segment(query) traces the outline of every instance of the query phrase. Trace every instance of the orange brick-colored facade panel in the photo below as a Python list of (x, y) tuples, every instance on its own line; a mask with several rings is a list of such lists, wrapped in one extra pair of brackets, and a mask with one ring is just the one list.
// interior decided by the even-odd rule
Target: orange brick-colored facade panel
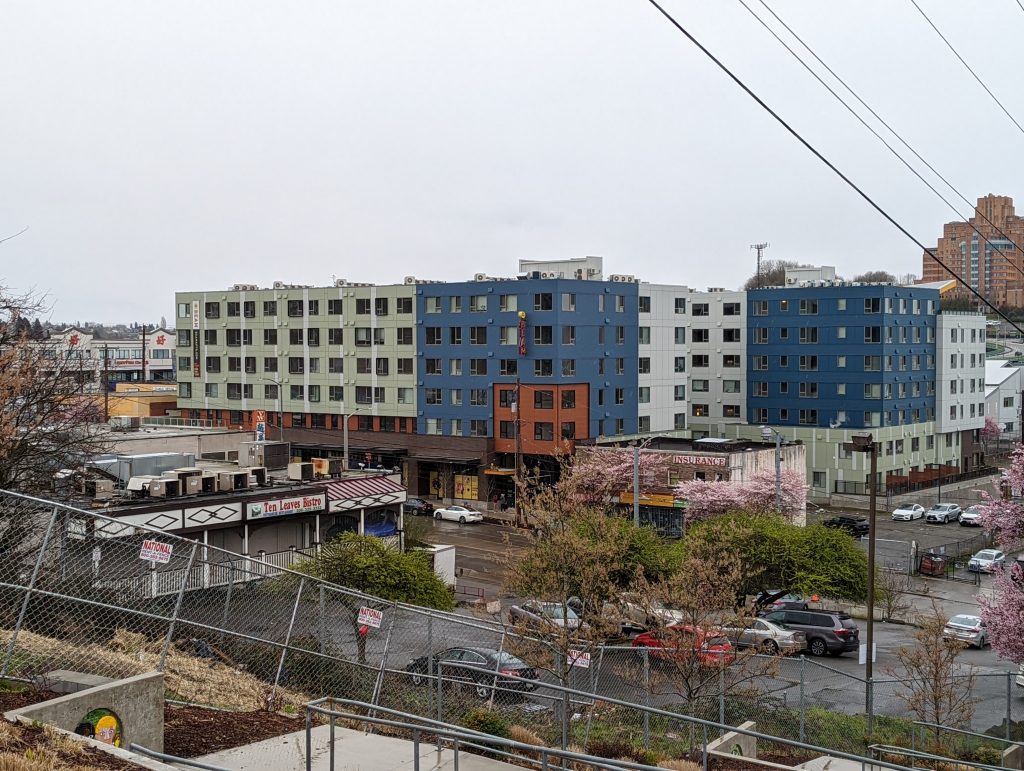
[[(520, 415), (522, 438), (522, 452), (526, 454), (552, 454), (559, 449), (565, 449), (566, 441), (589, 439), (589, 385), (585, 383), (540, 385), (523, 383), (520, 387), (521, 397)], [(495, 451), (511, 453), (516, 451), (514, 424), (516, 417), (511, 406), (515, 390), (514, 384), (494, 384), (493, 389)]]

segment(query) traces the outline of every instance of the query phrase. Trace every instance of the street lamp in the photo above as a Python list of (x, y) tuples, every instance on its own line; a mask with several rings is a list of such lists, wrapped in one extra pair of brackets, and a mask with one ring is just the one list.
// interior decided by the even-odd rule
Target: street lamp
[(776, 508), (781, 515), (782, 511), (781, 472), (781, 444), (783, 437), (779, 432), (769, 426), (761, 425), (761, 432), (762, 437), (765, 441), (769, 441), (774, 434), (775, 442), (775, 488)]
[(283, 441), (283, 419), (282, 398), (283, 384), (274, 378), (260, 377), (260, 381), (275, 383), (277, 390), (277, 396), (279, 435), (279, 441)]
[(343, 456), (344, 472), (350, 470), (349, 459), (349, 438), (348, 419), (352, 416), (366, 411), (365, 408), (358, 408), (351, 411), (342, 412), (343, 426)]
[(867, 602), (866, 666), (865, 673), (867, 686), (865, 692), (865, 713), (871, 715), (871, 709), (874, 641), (876, 532), (876, 487), (878, 443), (874, 442), (872, 434), (855, 434), (851, 436), (852, 442), (844, 443), (843, 447), (845, 451), (867, 453), (870, 457), (870, 463), (868, 480), (869, 500), (868, 567)]

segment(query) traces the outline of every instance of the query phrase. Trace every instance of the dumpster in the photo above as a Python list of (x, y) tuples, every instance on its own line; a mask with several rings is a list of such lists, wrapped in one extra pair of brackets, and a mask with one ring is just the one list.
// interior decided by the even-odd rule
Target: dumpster
[(937, 577), (945, 577), (950, 558), (944, 555), (926, 553), (921, 557), (918, 572), (922, 575)]

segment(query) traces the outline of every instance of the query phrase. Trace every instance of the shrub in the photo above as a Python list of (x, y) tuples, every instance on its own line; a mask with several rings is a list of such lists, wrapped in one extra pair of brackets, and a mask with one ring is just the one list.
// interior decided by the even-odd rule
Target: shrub
[(1000, 748), (987, 745), (982, 745), (975, 748), (972, 753), (972, 759), (982, 764), (989, 765), (999, 766), (1003, 765), (1003, 752)]
[(473, 710), (466, 714), (462, 722), (466, 728), (502, 738), (510, 738), (510, 731), (511, 727), (509, 721), (501, 714), (484, 706)]

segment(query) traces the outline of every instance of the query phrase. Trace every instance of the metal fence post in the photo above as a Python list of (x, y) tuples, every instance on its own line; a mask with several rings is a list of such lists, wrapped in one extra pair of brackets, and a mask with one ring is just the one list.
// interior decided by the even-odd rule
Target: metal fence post
[(805, 680), (806, 658), (802, 653), (800, 659), (799, 703), (799, 741), (806, 744), (806, 716), (805, 693)]
[(224, 610), (222, 616), (221, 630), (220, 640), (223, 641), (225, 632), (227, 630), (234, 578), (234, 560), (228, 560), (228, 575), (229, 579), (225, 599)]
[(428, 674), (427, 687), (428, 694), (427, 715), (431, 714), (433, 709), (434, 691), (433, 682), (434, 671), (433, 652), (433, 614), (427, 614), (427, 640), (428, 646), (426, 654)]
[(287, 654), (294, 625), (304, 586), (305, 580), (303, 577), (299, 583), (293, 608), (277, 669), (271, 692), (267, 702), (272, 709), (277, 690), (283, 670), (285, 658)]
[(707, 724), (702, 722), (703, 735), (702, 752), (702, 763), (703, 771), (708, 771), (708, 745)]
[(596, 671), (592, 669), (592, 688), (591, 686), (592, 700), (591, 709), (588, 710), (587, 721), (582, 745), (585, 750), (589, 741), (589, 734), (591, 729), (594, 711), (596, 704), (596, 692), (603, 662), (603, 657), (605, 650), (605, 646), (601, 646), (599, 650), (599, 654)]
[(50, 539), (53, 527), (58, 517), (59, 508), (55, 506), (53, 510), (37, 555), (15, 627), (5, 655), (0, 675), (6, 675), (13, 655), (17, 638), (23, 624), (44, 556), (47, 547)]
[(497, 687), (499, 673), (502, 667), (502, 661), (507, 634), (507, 629), (503, 629), (496, 660), (495, 673), (492, 682), (492, 686), (488, 700), (488, 709), (493, 709), (494, 698)]
[(1012, 696), (1013, 680), (1014, 676), (1012, 672), (1006, 672), (1006, 724), (1005, 737), (1007, 741), (1010, 741), (1011, 733), (1012, 707)]
[[(399, 612), (397, 601), (393, 605), (393, 611), (391, 615), (391, 619), (385, 639), (381, 661), (370, 704), (377, 705), (382, 687), (385, 669), (389, 652), (391, 638)], [(375, 716), (375, 712), (371, 712), (371, 716)], [(372, 734), (372, 726), (368, 731)]]
[[(867, 690), (867, 697), (868, 709), (866, 718), (867, 722), (867, 734), (869, 738), (873, 735), (874, 709), (874, 677), (865, 681), (865, 687)], [(870, 650), (867, 655), (873, 655)]]
[[(642, 647), (643, 655), (643, 668), (644, 684), (645, 706), (650, 707), (651, 703), (650, 665), (649, 654), (650, 649), (646, 646)], [(649, 750), (650, 740), (650, 715), (649, 710), (644, 710), (643, 717), (643, 726), (644, 748)]]
[(171, 642), (185, 592), (194, 562), (199, 546), (198, 542), (194, 542), (189, 558), (187, 566), (181, 575), (181, 581), (171, 619), (169, 625), (168, 630), (161, 653), (158, 669), (161, 673), (164, 671), (166, 659)]
[(305, 719), (305, 746), (306, 752), (305, 765), (306, 771), (311, 771), (312, 763), (312, 739), (311, 735), (312, 727), (312, 709), (307, 705)]
[(321, 584), (319, 588), (318, 610), (319, 614), (319, 628), (318, 632), (319, 640), (319, 648), (321, 655), (325, 654), (326, 642), (326, 624), (325, 601), (325, 587)]
[[(719, 659), (719, 723), (724, 726), (725, 722), (725, 669), (724, 658), (720, 656)], [(725, 734), (723, 726), (719, 731), (720, 736)]]

